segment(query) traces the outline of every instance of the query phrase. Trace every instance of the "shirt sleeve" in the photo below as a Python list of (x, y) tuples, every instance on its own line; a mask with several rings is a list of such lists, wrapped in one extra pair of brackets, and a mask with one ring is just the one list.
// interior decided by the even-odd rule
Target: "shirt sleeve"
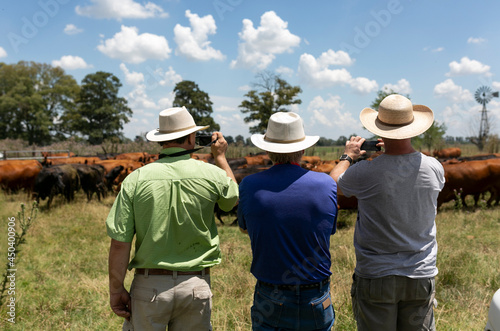
[(118, 241), (125, 242), (132, 242), (135, 232), (135, 223), (133, 203), (133, 192), (135, 188), (135, 184), (130, 182), (134, 174), (130, 174), (122, 184), (121, 189), (115, 200), (106, 220), (107, 233), (109, 237)]

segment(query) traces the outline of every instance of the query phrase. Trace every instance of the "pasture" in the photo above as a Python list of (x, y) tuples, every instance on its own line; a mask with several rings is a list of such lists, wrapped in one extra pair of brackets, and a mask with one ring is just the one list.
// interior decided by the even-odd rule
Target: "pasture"
[[(104, 221), (115, 197), (109, 196), (101, 202), (94, 200), (88, 203), (83, 193), (79, 191), (74, 202), (68, 205), (61, 196), (55, 197), (51, 210), (41, 208), (36, 219), (16, 260), (17, 273), (15, 283), (15, 324), (8, 322), (7, 308), (4, 304), (0, 309), (0, 330), (121, 330), (121, 320), (112, 313), (108, 305), (107, 257), (109, 242), (105, 229)], [(439, 251), (438, 256), (437, 296), (438, 306), (435, 310), (437, 330), (482, 330), (486, 324), (489, 303), (493, 294), (500, 286), (500, 207), (485, 208), (484, 203), (477, 209), (456, 209), (452, 201), (442, 207), (437, 217)], [(251, 257), (249, 239), (234, 226), (219, 225), (223, 255), (222, 264), (213, 268), (211, 279), (214, 296), (212, 321), (215, 331), (250, 330), (250, 309), (255, 279), (249, 272)], [(339, 230), (331, 237), (332, 271), (332, 285), (331, 292), (336, 313), (335, 330), (355, 330), (355, 324), (352, 316), (350, 298), (351, 277), (355, 263), (352, 241), (356, 212), (341, 211), (339, 218)], [(23, 201), (30, 210), (31, 203), (24, 193), (9, 195), (0, 193), (0, 256), (7, 257), (7, 219), (16, 216)], [(129, 285), (132, 278), (130, 271), (126, 280)], [(233, 218), (227, 218), (226, 225)]]

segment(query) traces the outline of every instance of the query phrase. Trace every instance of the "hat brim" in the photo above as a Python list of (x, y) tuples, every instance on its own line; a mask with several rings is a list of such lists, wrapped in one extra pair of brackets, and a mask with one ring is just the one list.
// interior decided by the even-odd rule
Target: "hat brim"
[(401, 126), (391, 125), (385, 124), (378, 120), (378, 112), (370, 108), (364, 108), (360, 114), (360, 120), (365, 128), (369, 131), (381, 137), (392, 139), (408, 139), (419, 135), (423, 133), (433, 125), (434, 117), (432, 110), (426, 106), (422, 105), (413, 105), (413, 110), (414, 120), (409, 124)]
[(264, 139), (265, 135), (261, 134), (253, 134), (251, 138), (252, 143), (257, 147), (263, 150), (275, 153), (291, 153), (303, 150), (308, 148), (312, 146), (319, 140), (319, 136), (306, 136), (305, 139), (299, 142), (289, 143), (285, 143), (269, 142)]
[(153, 130), (149, 131), (146, 135), (146, 139), (149, 141), (156, 142), (168, 141), (177, 139), (197, 131), (205, 130), (206, 129), (210, 127), (208, 126), (196, 126), (194, 127), (186, 130), (170, 133), (160, 133), (158, 129)]

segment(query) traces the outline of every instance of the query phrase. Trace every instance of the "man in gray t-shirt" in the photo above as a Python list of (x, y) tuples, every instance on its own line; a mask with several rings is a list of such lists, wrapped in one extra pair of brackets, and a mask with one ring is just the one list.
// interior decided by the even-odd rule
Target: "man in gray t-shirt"
[(353, 161), (366, 152), (360, 149), (364, 139), (360, 137), (352, 137), (346, 144), (345, 153), (330, 174), (334, 179), (345, 196), (355, 196), (358, 200), (358, 217), (355, 228), (354, 241), (356, 256), (356, 265), (351, 294), (353, 311), (359, 330), (435, 330), (433, 308), (435, 289), (434, 277), (438, 272), (436, 265), (437, 248), (435, 219), (438, 195), (444, 184), (444, 169), (438, 161), (414, 150), (411, 145), (411, 138), (425, 132), (433, 123), (433, 111), (426, 106), (414, 105), (405, 97), (395, 94), (387, 97), (381, 102), (378, 111), (366, 107), (359, 115), (363, 125), (371, 132), (381, 137), (379, 145), (384, 147), (384, 154), (370, 161), (359, 162), (350, 167)]

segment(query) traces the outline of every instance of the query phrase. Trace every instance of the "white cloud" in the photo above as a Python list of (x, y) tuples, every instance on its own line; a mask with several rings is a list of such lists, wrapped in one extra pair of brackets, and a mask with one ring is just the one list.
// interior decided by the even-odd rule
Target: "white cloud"
[(393, 91), (400, 94), (411, 94), (412, 90), (410, 86), (410, 84), (405, 78), (399, 80), (396, 84), (385, 84), (381, 89), (388, 92), (392, 90)]
[(288, 67), (283, 66), (279, 66), (276, 70), (275, 69), (276, 73), (290, 77), (293, 76), (294, 72), (294, 70)]
[(143, 19), (155, 17), (168, 17), (168, 14), (164, 12), (162, 8), (152, 2), (148, 2), (142, 5), (132, 0), (89, 0), (94, 4), (87, 6), (76, 6), (75, 10), (78, 15), (101, 19), (115, 19), (119, 21), (124, 18), (128, 18)]
[(329, 50), (316, 59), (311, 55), (306, 53), (302, 54), (299, 61), (298, 74), (301, 80), (305, 83), (313, 87), (320, 88), (324, 88), (341, 85), (349, 85), (355, 93), (364, 94), (370, 93), (378, 89), (377, 81), (362, 77), (353, 78), (349, 72), (345, 68), (337, 69), (330, 69), (330, 65), (347, 66), (355, 63), (346, 52), (340, 50), (336, 52), (332, 50)]
[(449, 64), (450, 72), (445, 75), (450, 76), (458, 76), (478, 74), (483, 74), (490, 77), (491, 73), (489, 72), (490, 66), (482, 64), (482, 63), (476, 60), (472, 60), (467, 57), (462, 57), (459, 63), (454, 61)]
[(244, 18), (242, 31), (239, 33), (240, 41), (238, 48), (238, 55), (237, 59), (231, 62), (231, 68), (255, 68), (259, 70), (265, 69), (275, 58), (275, 54), (281, 54), (286, 52), (291, 53), (294, 47), (297, 47), (300, 43), (300, 37), (292, 34), (288, 29), (288, 23), (284, 21), (273, 11), (268, 11), (261, 16), (260, 27), (254, 28), (252, 21)]
[(186, 10), (185, 14), (189, 19), (191, 27), (185, 27), (178, 24), (174, 27), (174, 38), (177, 44), (176, 54), (179, 54), (186, 57), (191, 60), (202, 61), (207, 61), (212, 59), (219, 60), (224, 60), (225, 56), (218, 50), (216, 50), (210, 46), (211, 41), (208, 41), (208, 35), (212, 35), (215, 34), (217, 29), (214, 18), (210, 15), (205, 16), (201, 18), (196, 14), (192, 14), (190, 10)]
[(486, 40), (482, 38), (478, 37), (480, 38), (469, 37), (467, 41), (467, 43), (472, 44), (480, 44), (484, 42), (486, 42)]
[(7, 57), (7, 53), (1, 46), (0, 49), (0, 58)]
[(452, 79), (448, 79), (443, 82), (438, 84), (434, 88), (434, 93), (436, 97), (444, 98), (453, 103), (465, 103), (473, 101), (473, 97), (472, 93), (468, 90), (461, 87), (455, 84)]
[(122, 25), (121, 27), (121, 31), (117, 33), (110, 39), (108, 39), (103, 42), (97, 47), (99, 51), (112, 58), (119, 59), (128, 63), (140, 63), (150, 59), (163, 60), (169, 58), (171, 50), (165, 37), (148, 33), (138, 34), (138, 29), (135, 27), (129, 27)]
[(74, 35), (83, 32), (83, 29), (81, 29), (77, 27), (73, 24), (67, 24), (64, 29), (64, 33), (66, 33), (68, 35)]
[(70, 70), (81, 69), (91, 68), (93, 66), (86, 63), (85, 60), (78, 56), (66, 55), (67, 56), (62, 56), (60, 60), (53, 60), (52, 62), (52, 66), (56, 67), (58, 66), (66, 70)]
[(343, 110), (344, 106), (341, 102), (340, 96), (336, 96), (328, 95), (328, 99), (324, 100), (321, 96), (317, 96), (308, 104), (307, 111), (312, 113), (310, 126), (320, 125), (324, 125), (328, 127), (344, 127), (361, 128), (359, 121), (353, 118), (351, 113)]
[(121, 69), (125, 76), (125, 82), (130, 85), (137, 86), (144, 82), (144, 76), (142, 73), (134, 72), (130, 72), (129, 70), (124, 63), (120, 63), (120, 69)]

